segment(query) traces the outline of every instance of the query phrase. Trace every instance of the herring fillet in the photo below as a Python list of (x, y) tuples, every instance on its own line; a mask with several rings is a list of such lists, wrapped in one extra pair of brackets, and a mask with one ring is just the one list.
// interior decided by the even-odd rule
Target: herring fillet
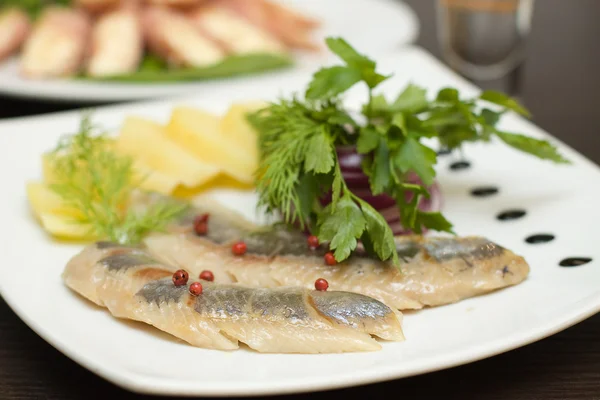
[[(529, 274), (529, 266), (523, 258), (483, 237), (396, 237), (397, 250), (401, 260), (401, 271), (389, 263), (370, 258), (359, 252), (348, 260), (331, 267), (323, 262), (324, 249), (313, 251), (308, 249), (305, 236), (300, 232), (283, 229), (262, 230), (236, 213), (212, 202), (201, 201), (197, 206), (196, 213), (209, 213), (208, 234), (202, 237), (194, 235), (190, 218), (182, 220), (166, 234), (153, 234), (144, 241), (154, 257), (197, 273), (204, 269), (210, 269), (220, 281), (227, 281), (253, 287), (299, 286), (311, 289), (318, 278), (328, 279), (330, 289), (360, 293), (377, 299), (391, 307), (401, 310), (448, 304), (522, 282)], [(246, 241), (248, 252), (243, 258), (231, 254), (231, 243), (240, 240)]]
[(372, 336), (388, 340), (402, 340), (401, 315), (377, 300), (359, 294), (340, 292), (319, 292), (298, 288), (259, 289), (227, 284), (203, 282), (204, 290), (200, 296), (194, 297), (188, 293), (189, 286), (175, 287), (170, 277), (176, 268), (159, 262), (141, 248), (122, 246), (104, 242), (99, 242), (86, 248), (68, 263), (63, 273), (63, 280), (68, 287), (97, 304), (106, 307), (116, 317), (142, 321), (199, 347), (228, 350), (237, 349), (239, 341), (260, 352), (299, 353), (323, 353), (378, 350), (381, 346)]

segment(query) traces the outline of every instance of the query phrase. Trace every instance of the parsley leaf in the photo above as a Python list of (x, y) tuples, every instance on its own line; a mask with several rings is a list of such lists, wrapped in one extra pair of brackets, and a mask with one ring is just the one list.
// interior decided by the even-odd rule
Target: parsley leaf
[(335, 211), (332, 212), (326, 208), (323, 213), (319, 216), (318, 225), (319, 240), (322, 242), (329, 242), (330, 249), (334, 250), (334, 255), (337, 261), (342, 261), (347, 258), (356, 249), (357, 243), (357, 239), (360, 238), (366, 226), (366, 222), (360, 209), (348, 194), (338, 201)]
[(370, 180), (369, 180), (372, 193), (376, 195), (384, 193), (391, 183), (391, 172), (389, 155), (389, 151), (387, 144), (384, 140), (380, 140), (379, 144), (374, 154), (371, 167)]
[(376, 66), (375, 62), (367, 57), (359, 53), (343, 39), (330, 37), (326, 39), (326, 43), (329, 49), (349, 65), (354, 68), (361, 69), (370, 69), (374, 70)]
[(417, 220), (419, 224), (429, 229), (443, 232), (454, 233), (452, 229), (453, 225), (439, 212), (424, 212), (419, 210), (417, 213)]
[(339, 94), (344, 92), (356, 84), (361, 81), (362, 77), (360, 71), (350, 67), (340, 66), (333, 66), (335, 67), (324, 68), (315, 73), (306, 92), (306, 98), (314, 100), (319, 99), (324, 99), (336, 96)]
[(373, 126), (367, 126), (360, 130), (358, 139), (356, 144), (357, 150), (360, 154), (366, 154), (376, 149), (379, 143), (381, 135), (379, 133)]
[(380, 94), (371, 97), (371, 101), (362, 107), (362, 113), (368, 118), (372, 118), (383, 117), (389, 114), (389, 105), (385, 96)]
[(434, 166), (437, 161), (437, 157), (436, 152), (421, 143), (412, 137), (407, 138), (407, 139), (394, 157), (394, 163), (402, 172), (406, 173), (413, 170), (423, 181), (425, 185), (430, 185), (433, 181), (435, 174)]
[(452, 88), (444, 88), (438, 92), (438, 94), (436, 98), (436, 101), (441, 102), (446, 102), (454, 104), (459, 102), (459, 95), (457, 90)]
[(404, 90), (397, 98), (391, 106), (392, 111), (396, 111), (417, 112), (423, 110), (429, 103), (426, 98), (426, 90), (413, 84), (409, 84)]
[(379, 213), (369, 204), (363, 200), (357, 199), (360, 205), (366, 224), (366, 231), (370, 240), (367, 241), (369, 245), (370, 249), (366, 249), (373, 252), (382, 260), (387, 260), (392, 258), (394, 264), (398, 265), (398, 255), (396, 249), (393, 232), (387, 222), (380, 213)]
[(528, 118), (531, 117), (530, 112), (524, 107), (516, 100), (502, 93), (495, 91), (487, 90), (482, 93), (479, 98), (488, 102), (502, 106)]
[(481, 112), (481, 116), (485, 124), (490, 126), (493, 127), (497, 124), (502, 114), (501, 112), (497, 112), (487, 109), (483, 108)]
[(332, 196), (331, 207), (332, 211), (335, 211), (341, 195), (344, 183), (341, 170), (338, 162), (334, 171), (334, 176), (332, 184)]
[(550, 160), (559, 163), (567, 164), (571, 163), (561, 155), (556, 148), (556, 147), (547, 141), (533, 138), (524, 135), (498, 131), (496, 129), (495, 133), (502, 141), (512, 147), (542, 159)]
[(407, 126), (406, 119), (405, 115), (401, 112), (397, 112), (399, 113), (394, 114), (392, 118), (391, 124), (396, 127), (400, 129), (403, 134), (406, 135), (407, 133)]
[(331, 51), (345, 61), (349, 68), (351, 68), (359, 72), (363, 80), (371, 90), (389, 77), (382, 75), (375, 71), (376, 63), (365, 56), (360, 54), (353, 48), (342, 38), (327, 38), (326, 41), (327, 45)]

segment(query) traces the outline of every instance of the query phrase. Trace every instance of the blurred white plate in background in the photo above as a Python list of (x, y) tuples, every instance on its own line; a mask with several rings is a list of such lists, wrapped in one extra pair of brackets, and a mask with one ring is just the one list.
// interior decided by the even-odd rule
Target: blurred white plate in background
[[(224, 85), (235, 85), (245, 81), (258, 79), (266, 83), (272, 76), (287, 76), (302, 70), (312, 71), (332, 57), (326, 52), (317, 55), (305, 54), (298, 55), (295, 67), (288, 70), (276, 71), (265, 74), (209, 81), (166, 83), (159, 84), (94, 82), (69, 80), (46, 80), (42, 81), (28, 80), (20, 77), (16, 59), (0, 64), (0, 94), (38, 99), (75, 102), (105, 102), (155, 98), (180, 95), (187, 93), (206, 95)], [(401, 1), (395, 0), (278, 0), (280, 2), (321, 20), (323, 26), (317, 33), (316, 40), (322, 42), (326, 36), (341, 36), (362, 52), (375, 56), (391, 52), (415, 40), (419, 30), (419, 23), (413, 11)]]

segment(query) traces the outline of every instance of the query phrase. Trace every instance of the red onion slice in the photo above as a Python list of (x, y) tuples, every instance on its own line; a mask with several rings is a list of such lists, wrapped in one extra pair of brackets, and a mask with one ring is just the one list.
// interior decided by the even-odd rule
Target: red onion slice
[[(342, 175), (349, 189), (357, 196), (373, 206), (377, 211), (381, 213), (392, 229), (394, 235), (413, 234), (410, 230), (405, 229), (400, 222), (400, 214), (394, 199), (386, 195), (373, 195), (370, 190), (369, 179), (362, 171), (361, 165), (363, 156), (359, 155), (353, 147), (345, 146), (337, 149)], [(439, 183), (435, 182), (427, 188), (431, 196), (427, 198), (422, 197), (418, 206), (420, 210), (430, 212), (440, 211), (443, 205), (443, 200)], [(416, 174), (411, 174), (408, 180), (409, 183), (422, 184), (422, 182)], [(323, 198), (323, 203), (326, 204), (332, 200), (330, 194)], [(409, 201), (413, 194), (408, 194), (407, 201)]]

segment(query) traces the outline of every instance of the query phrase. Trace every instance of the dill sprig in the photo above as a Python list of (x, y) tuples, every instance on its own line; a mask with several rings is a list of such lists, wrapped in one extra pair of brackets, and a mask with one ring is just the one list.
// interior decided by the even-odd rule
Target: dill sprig
[(132, 161), (129, 157), (116, 153), (108, 136), (91, 123), (90, 114), (85, 114), (81, 121), (78, 133), (63, 137), (51, 155), (54, 179), (49, 187), (62, 198), (66, 205), (78, 212), (73, 222), (90, 227), (90, 234), (100, 239), (106, 239), (123, 244), (131, 244), (139, 242), (143, 236), (150, 232), (163, 229), (169, 221), (185, 212), (188, 206), (166, 199), (149, 205), (142, 210), (134, 211), (129, 205), (132, 195), (142, 182), (135, 178)]
[(310, 216), (308, 211), (318, 206), (313, 197), (305, 194), (331, 185), (331, 176), (321, 175), (329, 171), (335, 163), (334, 142), (346, 134), (340, 123), (355, 124), (351, 117), (340, 111), (337, 104), (333, 102), (318, 102), (308, 105), (293, 99), (283, 100), (278, 104), (272, 104), (265, 113), (260, 111), (250, 117), (253, 123), (262, 127), (262, 133), (259, 138), (261, 153), (261, 165), (257, 174), (259, 178), (256, 183), (259, 195), (259, 207), (263, 207), (270, 212), (278, 210), (282, 213), (285, 221), (289, 223), (296, 222), (303, 228), (309, 223)]

